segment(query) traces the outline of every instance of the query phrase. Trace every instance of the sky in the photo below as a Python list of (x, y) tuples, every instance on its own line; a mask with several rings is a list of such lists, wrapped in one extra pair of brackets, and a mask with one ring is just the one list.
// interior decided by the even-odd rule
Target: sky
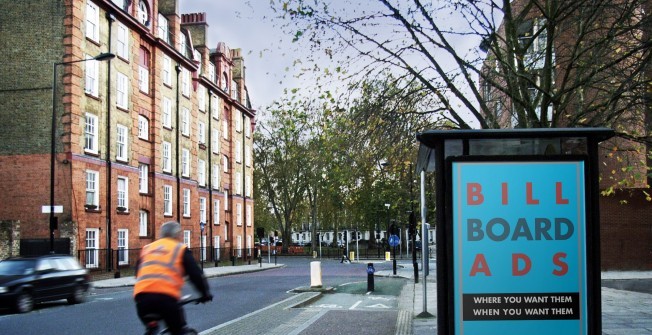
[(181, 14), (205, 12), (208, 25), (208, 33), (207, 40), (209, 48), (215, 48), (219, 42), (225, 42), (228, 47), (232, 49), (242, 48), (246, 69), (246, 83), (253, 106), (259, 113), (263, 112), (264, 108), (282, 97), (284, 88), (298, 85), (291, 72), (295, 46), (291, 42), (292, 36), (287, 36), (272, 24), (268, 18), (274, 14), (269, 7), (269, 0), (179, 0)]

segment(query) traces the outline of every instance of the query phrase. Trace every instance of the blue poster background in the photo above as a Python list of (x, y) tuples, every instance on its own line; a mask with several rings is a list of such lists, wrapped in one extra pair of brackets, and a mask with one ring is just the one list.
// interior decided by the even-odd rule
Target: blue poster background
[[(540, 335), (547, 334), (587, 334), (586, 254), (584, 161), (559, 162), (452, 162), (453, 243), (454, 265), (454, 297), (455, 335), (494, 334), (506, 335), (517, 334)], [(579, 292), (580, 320), (511, 320), (463, 321), (462, 316), (463, 307), (462, 294), (554, 293), (561, 292)], [(489, 220), (496, 218), (504, 218), (513, 230), (519, 218), (527, 220), (529, 228), (534, 228), (534, 218), (546, 218), (552, 221), (556, 218), (568, 218), (575, 226), (574, 234), (566, 240), (528, 240), (521, 238), (514, 241), (511, 233), (506, 240), (498, 242), (490, 239), (485, 235), (481, 241), (468, 241), (467, 220), (471, 218), (481, 220), (483, 229)], [(531, 271), (522, 276), (512, 276), (512, 253), (526, 254), (531, 260)], [(484, 200), (482, 204), (474, 205), (467, 203), (467, 183), (481, 184)], [(484, 254), (492, 276), (480, 272), (471, 277), (471, 270), (477, 254)], [(553, 275), (553, 271), (560, 268), (552, 262), (554, 254), (562, 251), (567, 255), (563, 260), (568, 266), (568, 272), (562, 276)], [(556, 204), (556, 182), (561, 182), (563, 186), (563, 198), (568, 200), (568, 204)], [(532, 182), (532, 198), (540, 200), (538, 205), (526, 204), (526, 186), (528, 182)], [(508, 183), (508, 205), (502, 204), (502, 183)]]

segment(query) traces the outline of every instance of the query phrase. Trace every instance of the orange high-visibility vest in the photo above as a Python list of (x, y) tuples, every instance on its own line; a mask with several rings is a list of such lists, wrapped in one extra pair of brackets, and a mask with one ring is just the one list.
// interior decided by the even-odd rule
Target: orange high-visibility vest
[(179, 299), (181, 295), (181, 290), (184, 283), (184, 279), (185, 273), (182, 262), (186, 248), (185, 244), (179, 242), (170, 238), (162, 238), (144, 247), (141, 252), (136, 283), (134, 287), (134, 296), (140, 293), (154, 293), (165, 294), (173, 297)]

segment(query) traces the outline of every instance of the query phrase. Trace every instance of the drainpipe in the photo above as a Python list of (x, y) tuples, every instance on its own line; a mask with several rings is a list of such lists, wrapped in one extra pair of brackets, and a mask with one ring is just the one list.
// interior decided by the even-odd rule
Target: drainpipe
[[(252, 246), (247, 246), (247, 240), (248, 242), (247, 233), (247, 217), (246, 212), (247, 214), (246, 207), (246, 183), (245, 185), (246, 177), (245, 146), (246, 137), (245, 136), (245, 114), (243, 110), (242, 115), (242, 150), (241, 154), (242, 166), (242, 188), (243, 210), (243, 231), (245, 239), (245, 248), (249, 249)], [(247, 250), (247, 255), (249, 255), (249, 250)], [(253, 244), (253, 238), (252, 241)]]
[[(112, 272), (112, 243), (111, 239), (112, 231), (112, 174), (111, 151), (111, 79), (111, 60), (108, 60), (107, 65), (107, 95), (106, 104), (107, 108), (106, 135), (106, 158), (107, 180), (106, 213), (106, 245), (107, 249), (106, 258), (107, 272)], [(107, 12), (106, 17), (108, 21), (108, 52), (111, 52), (112, 32), (112, 23), (116, 20), (112, 13)]]
[(208, 112), (209, 116), (208, 117), (207, 134), (208, 132), (208, 160), (209, 198), (209, 202), (208, 206), (209, 210), (209, 235), (210, 243), (209, 243), (211, 251), (215, 250), (214, 249), (213, 238), (213, 232), (214, 218), (213, 195), (213, 191), (212, 166), (212, 125), (212, 107), (213, 95), (211, 92), (209, 95)]
[(176, 206), (177, 222), (181, 223), (181, 212), (180, 193), (181, 189), (180, 184), (181, 180), (180, 175), (180, 155), (179, 157), (180, 148), (180, 88), (179, 84), (180, 80), (181, 65), (177, 64), (175, 68), (177, 74), (176, 79), (176, 124), (175, 128), (176, 140), (175, 152), (176, 164), (176, 173), (175, 171), (177, 185), (176, 200)]

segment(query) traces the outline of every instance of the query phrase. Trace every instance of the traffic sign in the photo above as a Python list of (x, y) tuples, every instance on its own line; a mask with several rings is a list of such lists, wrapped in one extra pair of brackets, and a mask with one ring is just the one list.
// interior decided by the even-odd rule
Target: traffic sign
[(391, 247), (395, 247), (399, 245), (400, 241), (400, 238), (396, 235), (390, 235), (389, 240), (389, 244)]
[[(42, 205), (42, 213), (46, 214), (47, 213), (63, 213), (63, 206), (61, 205), (56, 205), (52, 206), (48, 205), (44, 205), (43, 207)], [(53, 209), (52, 211), (50, 210)]]

